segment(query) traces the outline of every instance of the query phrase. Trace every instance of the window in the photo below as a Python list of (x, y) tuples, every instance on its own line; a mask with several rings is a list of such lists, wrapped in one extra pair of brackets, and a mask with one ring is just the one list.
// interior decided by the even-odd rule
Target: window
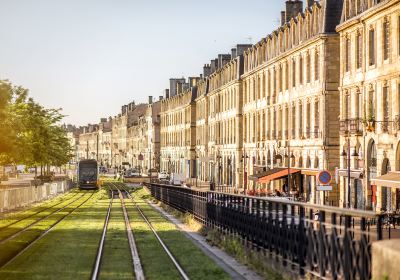
[(277, 85), (277, 72), (275, 67), (274, 71), (273, 84), (274, 89), (273, 90), (274, 93), (272, 97), (272, 102), (275, 102), (275, 97), (277, 92), (278, 94)]
[(383, 25), (383, 52), (384, 60), (386, 60), (389, 58), (390, 50), (390, 25), (388, 20), (386, 18)]
[(375, 64), (375, 31), (374, 29), (370, 29), (369, 32), (369, 65), (371, 66)]
[(301, 102), (299, 104), (299, 137), (302, 138), (303, 134), (303, 106)]
[(303, 84), (303, 58), (304, 57), (300, 56), (300, 60), (299, 64), (300, 70), (299, 68), (300, 72), (300, 84)]
[(316, 100), (314, 106), (314, 132), (317, 133), (319, 132), (319, 115), (320, 113), (319, 102), (320, 101)]
[(291, 134), (291, 139), (295, 139), (296, 122), (296, 109), (295, 105), (292, 106), (291, 119), (292, 117), (291, 124), (291, 130), (292, 136)]
[(398, 35), (397, 33), (398, 39), (398, 52), (400, 56), (400, 15), (398, 18), (398, 33), (397, 31)]
[(385, 85), (383, 88), (382, 94), (383, 104), (383, 113), (384, 121), (387, 121), (389, 118), (389, 106), (390, 102), (389, 98), (390, 98), (388, 91), (388, 85)]
[(319, 63), (320, 63), (319, 53), (317, 52), (315, 52), (314, 64), (315, 80), (317, 81), (319, 80), (320, 72), (320, 67)]
[(306, 58), (307, 60), (306, 64), (307, 74), (306, 73), (307, 77), (306, 78), (308, 84), (310, 81), (311, 71), (311, 67), (310, 54), (307, 54)]
[(358, 33), (357, 36), (356, 53), (357, 51), (356, 65), (357, 69), (361, 68), (362, 66), (362, 37), (361, 33)]
[(358, 118), (361, 119), (363, 118), (363, 96), (361, 92), (359, 90), (358, 95)]
[(349, 37), (348, 36), (345, 40), (345, 72), (349, 72), (350, 70), (351, 52), (351, 42)]
[(382, 94), (383, 108), (383, 117), (382, 130), (386, 132), (388, 131), (388, 123), (390, 116), (390, 96), (388, 90), (388, 85), (385, 85), (383, 88)]
[(293, 59), (292, 64), (292, 87), (294, 88), (296, 85), (296, 63), (295, 59)]
[(375, 118), (375, 114), (374, 97), (374, 92), (373, 88), (370, 88), (368, 92), (368, 115), (367, 117), (369, 120)]
[(344, 114), (346, 120), (348, 120), (350, 117), (350, 110), (351, 106), (350, 101), (351, 103), (351, 97), (349, 93), (348, 92), (345, 96), (345, 100), (344, 109), (345, 109)]
[(289, 88), (289, 64), (287, 61), (285, 64), (285, 90), (288, 90)]

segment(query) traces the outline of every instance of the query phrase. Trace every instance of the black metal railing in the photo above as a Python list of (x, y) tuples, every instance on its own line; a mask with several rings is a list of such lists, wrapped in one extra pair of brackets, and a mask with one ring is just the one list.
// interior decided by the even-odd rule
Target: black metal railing
[(382, 239), (382, 225), (383, 215), (379, 215), (372, 212), (344, 209), (335, 207), (315, 205), (274, 198), (258, 198), (247, 196), (206, 191), (200, 191), (160, 184), (147, 184), (153, 197), (181, 211), (190, 213), (199, 221), (208, 227), (216, 229), (226, 234), (230, 234), (241, 237), (244, 243), (256, 249), (275, 256), (291, 271), (300, 275), (308, 274), (327, 279), (371, 279), (371, 245), (373, 241)]

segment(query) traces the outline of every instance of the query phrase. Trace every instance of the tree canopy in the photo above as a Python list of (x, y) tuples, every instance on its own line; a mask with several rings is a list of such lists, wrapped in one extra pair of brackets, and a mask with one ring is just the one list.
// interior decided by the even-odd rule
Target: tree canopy
[(43, 107), (28, 96), (28, 90), (21, 87), (15, 86), (8, 81), (0, 81), (0, 164), (24, 164), (28, 166), (60, 166), (67, 163), (72, 156), (72, 149), (65, 130), (61, 127), (60, 122), (64, 117), (61, 113), (61, 109), (48, 109)]

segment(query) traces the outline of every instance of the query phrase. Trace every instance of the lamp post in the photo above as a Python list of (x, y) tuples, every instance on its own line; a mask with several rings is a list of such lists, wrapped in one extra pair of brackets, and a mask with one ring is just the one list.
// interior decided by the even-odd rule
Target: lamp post
[(342, 153), (341, 154), (342, 157), (346, 157), (347, 163), (347, 194), (346, 207), (349, 208), (351, 207), (351, 156), (355, 157), (359, 156), (355, 148), (353, 152), (350, 156), (350, 137), (348, 133), (346, 133), (347, 151), (347, 152), (343, 149)]
[(245, 150), (243, 156), (242, 154), (243, 168), (243, 179), (244, 191), (245, 196), (247, 192), (247, 177), (246, 162), (249, 157), (246, 153)]
[(195, 166), (196, 170), (196, 177), (195, 184), (197, 189), (198, 185), (198, 177), (199, 175), (198, 168), (199, 170), (198, 165), (199, 167), (198, 161), (199, 157), (198, 155), (198, 151), (199, 150), (195, 149), (195, 158), (196, 162)]

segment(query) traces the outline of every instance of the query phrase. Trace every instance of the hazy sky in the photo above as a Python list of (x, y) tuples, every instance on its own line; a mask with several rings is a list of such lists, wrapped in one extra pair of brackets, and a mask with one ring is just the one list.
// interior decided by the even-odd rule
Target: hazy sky
[(284, 6), (284, 1), (272, 0), (231, 1), (221, 0), (186, 1), (180, 0), (0, 0), (0, 79), (8, 79), (31, 90), (29, 94), (46, 107), (58, 108), (62, 106), (64, 114), (68, 115), (65, 122), (80, 125), (98, 122), (101, 117), (118, 114), (121, 106), (134, 100), (138, 102), (146, 102), (150, 94), (156, 97), (162, 94), (163, 89), (168, 88), (170, 77), (196, 76), (202, 72), (202, 66), (219, 53), (228, 53), (235, 44), (242, 43), (255, 43), (277, 27), (280, 13)]

